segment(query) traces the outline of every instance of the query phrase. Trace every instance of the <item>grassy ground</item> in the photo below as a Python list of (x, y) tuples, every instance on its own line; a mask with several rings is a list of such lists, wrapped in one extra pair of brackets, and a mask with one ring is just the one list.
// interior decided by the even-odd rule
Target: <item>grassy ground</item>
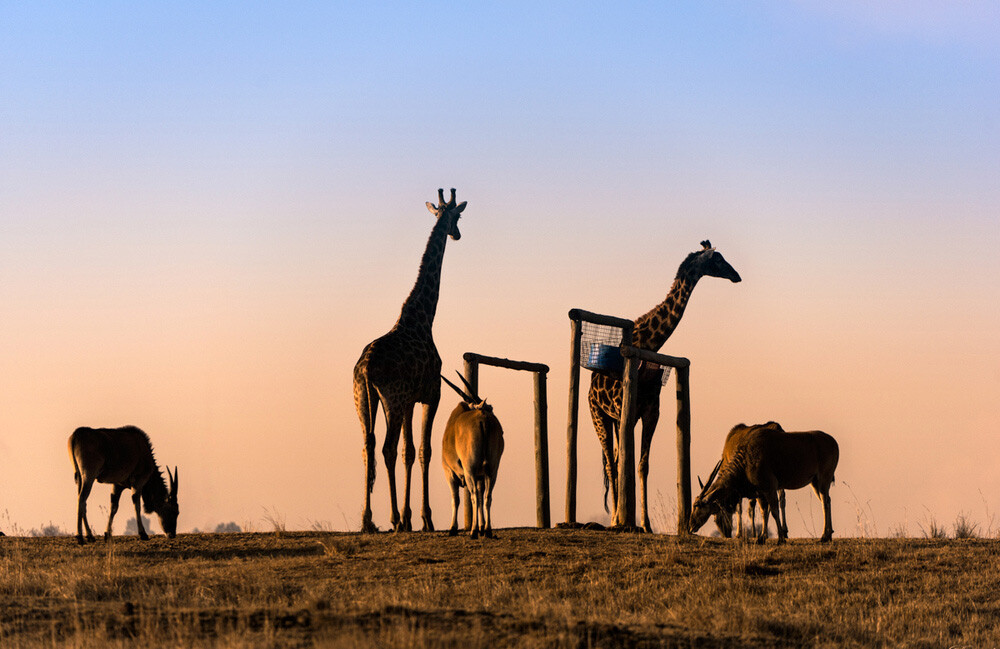
[(808, 540), (760, 547), (735, 541), (579, 530), (505, 529), (494, 542), (424, 533), (369, 535), (315, 532), (182, 535), (171, 541), (159, 535), (144, 543), (131, 536), (78, 548), (72, 538), (0, 538), (0, 647), (126, 647), (141, 643), (159, 647), (407, 647), (411, 646), (692, 647), (960, 647), (1000, 647), (1000, 540), (837, 539), (827, 546)]

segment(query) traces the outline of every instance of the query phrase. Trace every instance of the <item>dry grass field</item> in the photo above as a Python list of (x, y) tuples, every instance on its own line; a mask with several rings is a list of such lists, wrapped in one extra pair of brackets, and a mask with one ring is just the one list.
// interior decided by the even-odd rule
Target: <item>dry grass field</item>
[(368, 535), (320, 532), (278, 532), (249, 534), (187, 534), (171, 540), (159, 535), (144, 543), (128, 536), (79, 548), (72, 538), (0, 538), (0, 645), (6, 649), (26, 647), (463, 647), (470, 646), (581, 647), (974, 647), (986, 649), (1000, 646), (1000, 542), (995, 540), (891, 539), (836, 539), (826, 546), (807, 539), (762, 547), (734, 541), (579, 530), (500, 529), (494, 541), (421, 533)]

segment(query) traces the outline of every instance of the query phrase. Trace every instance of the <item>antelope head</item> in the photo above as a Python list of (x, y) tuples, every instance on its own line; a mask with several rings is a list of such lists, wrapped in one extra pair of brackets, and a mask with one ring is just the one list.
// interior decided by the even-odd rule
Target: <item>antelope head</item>
[(698, 531), (712, 515), (725, 514), (717, 489), (712, 488), (722, 464), (722, 459), (715, 466), (706, 483), (702, 483), (700, 477), (698, 478), (702, 491), (694, 501), (689, 519), (689, 530), (692, 534)]
[(458, 222), (461, 213), (467, 205), (466, 201), (456, 205), (456, 191), (453, 187), (451, 190), (450, 199), (446, 202), (444, 196), (444, 190), (439, 188), (439, 203), (436, 207), (432, 202), (426, 202), (427, 209), (438, 218), (445, 216), (452, 219), (448, 235), (454, 240), (458, 240), (462, 237), (458, 227)]

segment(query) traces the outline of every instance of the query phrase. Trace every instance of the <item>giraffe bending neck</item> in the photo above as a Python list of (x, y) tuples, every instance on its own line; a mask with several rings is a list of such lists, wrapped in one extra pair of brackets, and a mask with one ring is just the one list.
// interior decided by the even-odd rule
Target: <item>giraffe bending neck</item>
[(687, 304), (700, 275), (695, 271), (689, 257), (680, 267), (670, 290), (664, 301), (636, 320), (633, 332), (633, 344), (639, 348), (655, 351), (660, 349), (676, 328), (682, 317)]
[(402, 306), (401, 313), (393, 329), (424, 330), (429, 333), (435, 316), (439, 293), (441, 272), (445, 247), (453, 216), (447, 213), (439, 217), (432, 231), (422, 258), (415, 285)]

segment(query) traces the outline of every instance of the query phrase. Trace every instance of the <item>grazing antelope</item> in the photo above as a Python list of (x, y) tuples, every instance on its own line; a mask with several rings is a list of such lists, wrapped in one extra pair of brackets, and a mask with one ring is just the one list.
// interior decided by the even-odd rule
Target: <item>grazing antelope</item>
[(177, 497), (178, 478), (176, 466), (173, 473), (167, 468), (169, 487), (165, 484), (153, 454), (153, 450), (147, 434), (133, 425), (114, 429), (81, 427), (74, 431), (68, 441), (69, 452), (74, 466), (74, 477), (78, 488), (77, 541), (84, 544), (83, 528), (86, 528), (86, 540), (93, 542), (94, 538), (86, 516), (86, 502), (95, 481), (113, 485), (109, 518), (104, 538), (110, 540), (112, 533), (112, 522), (117, 510), (121, 493), (128, 488), (132, 489), (139, 537), (144, 541), (149, 538), (143, 526), (140, 513), (140, 497), (147, 514), (155, 512), (165, 533), (171, 538), (176, 537), (176, 527), (179, 511)]
[(700, 529), (711, 515), (722, 512), (732, 512), (741, 498), (759, 498), (764, 521), (756, 543), (764, 543), (769, 513), (774, 513), (778, 530), (778, 544), (783, 543), (787, 537), (787, 526), (778, 517), (779, 504), (777, 492), (781, 489), (798, 489), (811, 483), (824, 508), (824, 531), (820, 542), (831, 541), (833, 531), (829, 490), (839, 458), (839, 446), (833, 437), (821, 431), (787, 433), (769, 424), (747, 427), (740, 424), (730, 434), (742, 427), (749, 429), (738, 433), (741, 437), (729, 458), (723, 458), (716, 466), (705, 487), (693, 504), (688, 528), (693, 533)]
[[(741, 424), (733, 428), (727, 436), (724, 445), (721, 463), (732, 457), (747, 432), (754, 429), (754, 426), (746, 426)], [(732, 517), (733, 511), (721, 511), (713, 515), (716, 525), (722, 535), (727, 538), (731, 537), (733, 532)], [(785, 513), (785, 490), (779, 489), (778, 496), (780, 519), (775, 515), (776, 525), (785, 525), (787, 530), (787, 521)], [(737, 538), (744, 538), (742, 497), (737, 504), (735, 512), (737, 516)], [(745, 534), (751, 534), (755, 526), (755, 504), (759, 499), (763, 510), (763, 501), (758, 495), (758, 498), (750, 498), (748, 512), (750, 520), (750, 531)], [(771, 421), (761, 426), (784, 432), (777, 422)], [(699, 476), (699, 484), (703, 493), (705, 488)], [(764, 532), (766, 537), (767, 531), (765, 527)]]
[(442, 376), (443, 380), (461, 396), (463, 401), (458, 404), (450, 416), (443, 437), (442, 462), (452, 493), (452, 522), (448, 535), (455, 536), (458, 530), (458, 511), (460, 499), (460, 488), (467, 486), (474, 511), (471, 538), (475, 539), (481, 534), (487, 538), (493, 538), (491, 519), (492, 492), (495, 484), (499, 463), (504, 449), (503, 430), (490, 405), (478, 397), (463, 376), (459, 375), (469, 392), (462, 390)]

